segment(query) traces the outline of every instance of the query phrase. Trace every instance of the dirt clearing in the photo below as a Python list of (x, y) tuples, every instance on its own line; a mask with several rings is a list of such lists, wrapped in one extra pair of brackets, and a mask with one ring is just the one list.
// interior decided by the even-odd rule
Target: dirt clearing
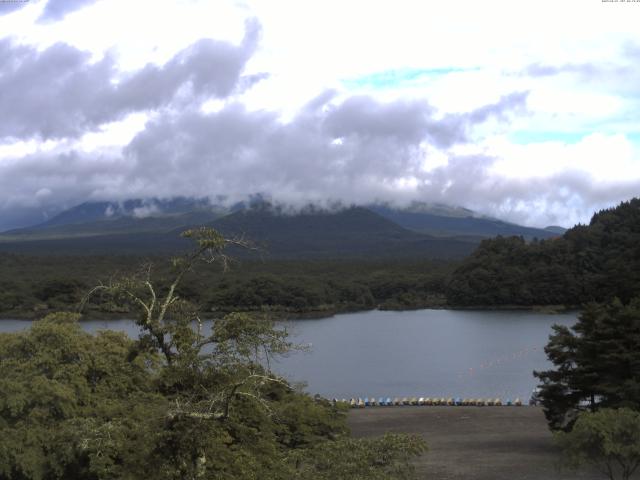
[(593, 470), (576, 472), (559, 469), (560, 455), (554, 445), (541, 408), (537, 407), (489, 407), (403, 406), (399, 407), (377, 407), (352, 410), (349, 414), (349, 422), (353, 435), (357, 437), (382, 435), (386, 432), (418, 433), (428, 442), (429, 451), (416, 462), (419, 478), (434, 480), (539, 480), (577, 480), (606, 479), (603, 475)]

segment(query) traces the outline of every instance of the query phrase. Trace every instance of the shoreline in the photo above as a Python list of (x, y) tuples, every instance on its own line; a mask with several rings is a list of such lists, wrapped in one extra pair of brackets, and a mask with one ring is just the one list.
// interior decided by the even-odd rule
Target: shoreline
[[(274, 321), (309, 320), (318, 320), (332, 317), (339, 314), (360, 313), (379, 311), (386, 311), (397, 312), (423, 310), (481, 311), (528, 311), (551, 315), (568, 313), (581, 310), (581, 306), (551, 305), (505, 305), (493, 306), (489, 305), (467, 306), (456, 306), (437, 304), (439, 305), (425, 305), (403, 308), (386, 308), (382, 305), (372, 308), (363, 309), (355, 308), (343, 308), (315, 310), (309, 310), (297, 312), (271, 309), (248, 309), (244, 308), (219, 310), (211, 313), (211, 319), (218, 318), (232, 312), (272, 315)], [(8, 320), (21, 321), (36, 321), (51, 313), (64, 311), (73, 313), (74, 309), (59, 309), (46, 311), (28, 312), (20, 312), (0, 313), (0, 321)], [(135, 312), (92, 312), (85, 313), (80, 321), (118, 320), (135, 316)]]

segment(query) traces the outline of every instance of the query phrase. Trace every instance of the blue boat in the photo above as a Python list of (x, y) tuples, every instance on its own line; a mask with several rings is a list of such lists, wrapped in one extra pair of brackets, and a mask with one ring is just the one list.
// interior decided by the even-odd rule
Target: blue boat
[(385, 403), (387, 406), (391, 406), (393, 403), (391, 398), (389, 397), (387, 397), (385, 401)]
[(384, 398), (385, 397), (379, 397), (378, 402), (379, 405), (382, 406), (386, 406), (387, 404)]

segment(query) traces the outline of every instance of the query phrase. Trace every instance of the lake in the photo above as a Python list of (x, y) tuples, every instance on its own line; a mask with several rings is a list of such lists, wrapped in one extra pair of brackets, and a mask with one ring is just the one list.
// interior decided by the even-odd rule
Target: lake
[[(297, 343), (309, 344), (310, 352), (299, 352), (279, 360), (273, 368), (292, 381), (306, 381), (308, 393), (338, 398), (382, 396), (479, 397), (521, 398), (526, 401), (537, 382), (531, 371), (545, 369), (550, 366), (543, 351), (553, 324), (572, 325), (576, 320), (576, 313), (550, 315), (532, 312), (506, 311), (419, 310), (415, 311), (373, 311), (336, 315), (330, 318), (281, 322)], [(91, 332), (106, 328), (123, 331), (134, 337), (138, 330), (130, 320), (84, 321), (82, 327)], [(31, 322), (15, 320), (0, 320), (0, 331), (17, 331), (28, 327)]]

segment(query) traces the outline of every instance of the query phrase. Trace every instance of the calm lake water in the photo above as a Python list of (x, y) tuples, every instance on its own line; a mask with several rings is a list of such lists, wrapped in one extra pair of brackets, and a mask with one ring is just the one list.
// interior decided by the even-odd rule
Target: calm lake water
[[(551, 315), (530, 312), (492, 311), (419, 310), (415, 311), (373, 311), (338, 315), (324, 319), (286, 321), (281, 323), (291, 334), (295, 342), (310, 345), (310, 352), (299, 352), (279, 360), (273, 367), (290, 380), (307, 382), (307, 392), (328, 397), (412, 396), (521, 398), (526, 401), (537, 382), (531, 371), (550, 367), (543, 350), (554, 323), (572, 325), (576, 320), (576, 313)], [(129, 320), (83, 322), (83, 328), (92, 332), (105, 328), (127, 332), (131, 336), (137, 336), (137, 327)], [(0, 331), (16, 331), (28, 328), (30, 321), (0, 320)]]

